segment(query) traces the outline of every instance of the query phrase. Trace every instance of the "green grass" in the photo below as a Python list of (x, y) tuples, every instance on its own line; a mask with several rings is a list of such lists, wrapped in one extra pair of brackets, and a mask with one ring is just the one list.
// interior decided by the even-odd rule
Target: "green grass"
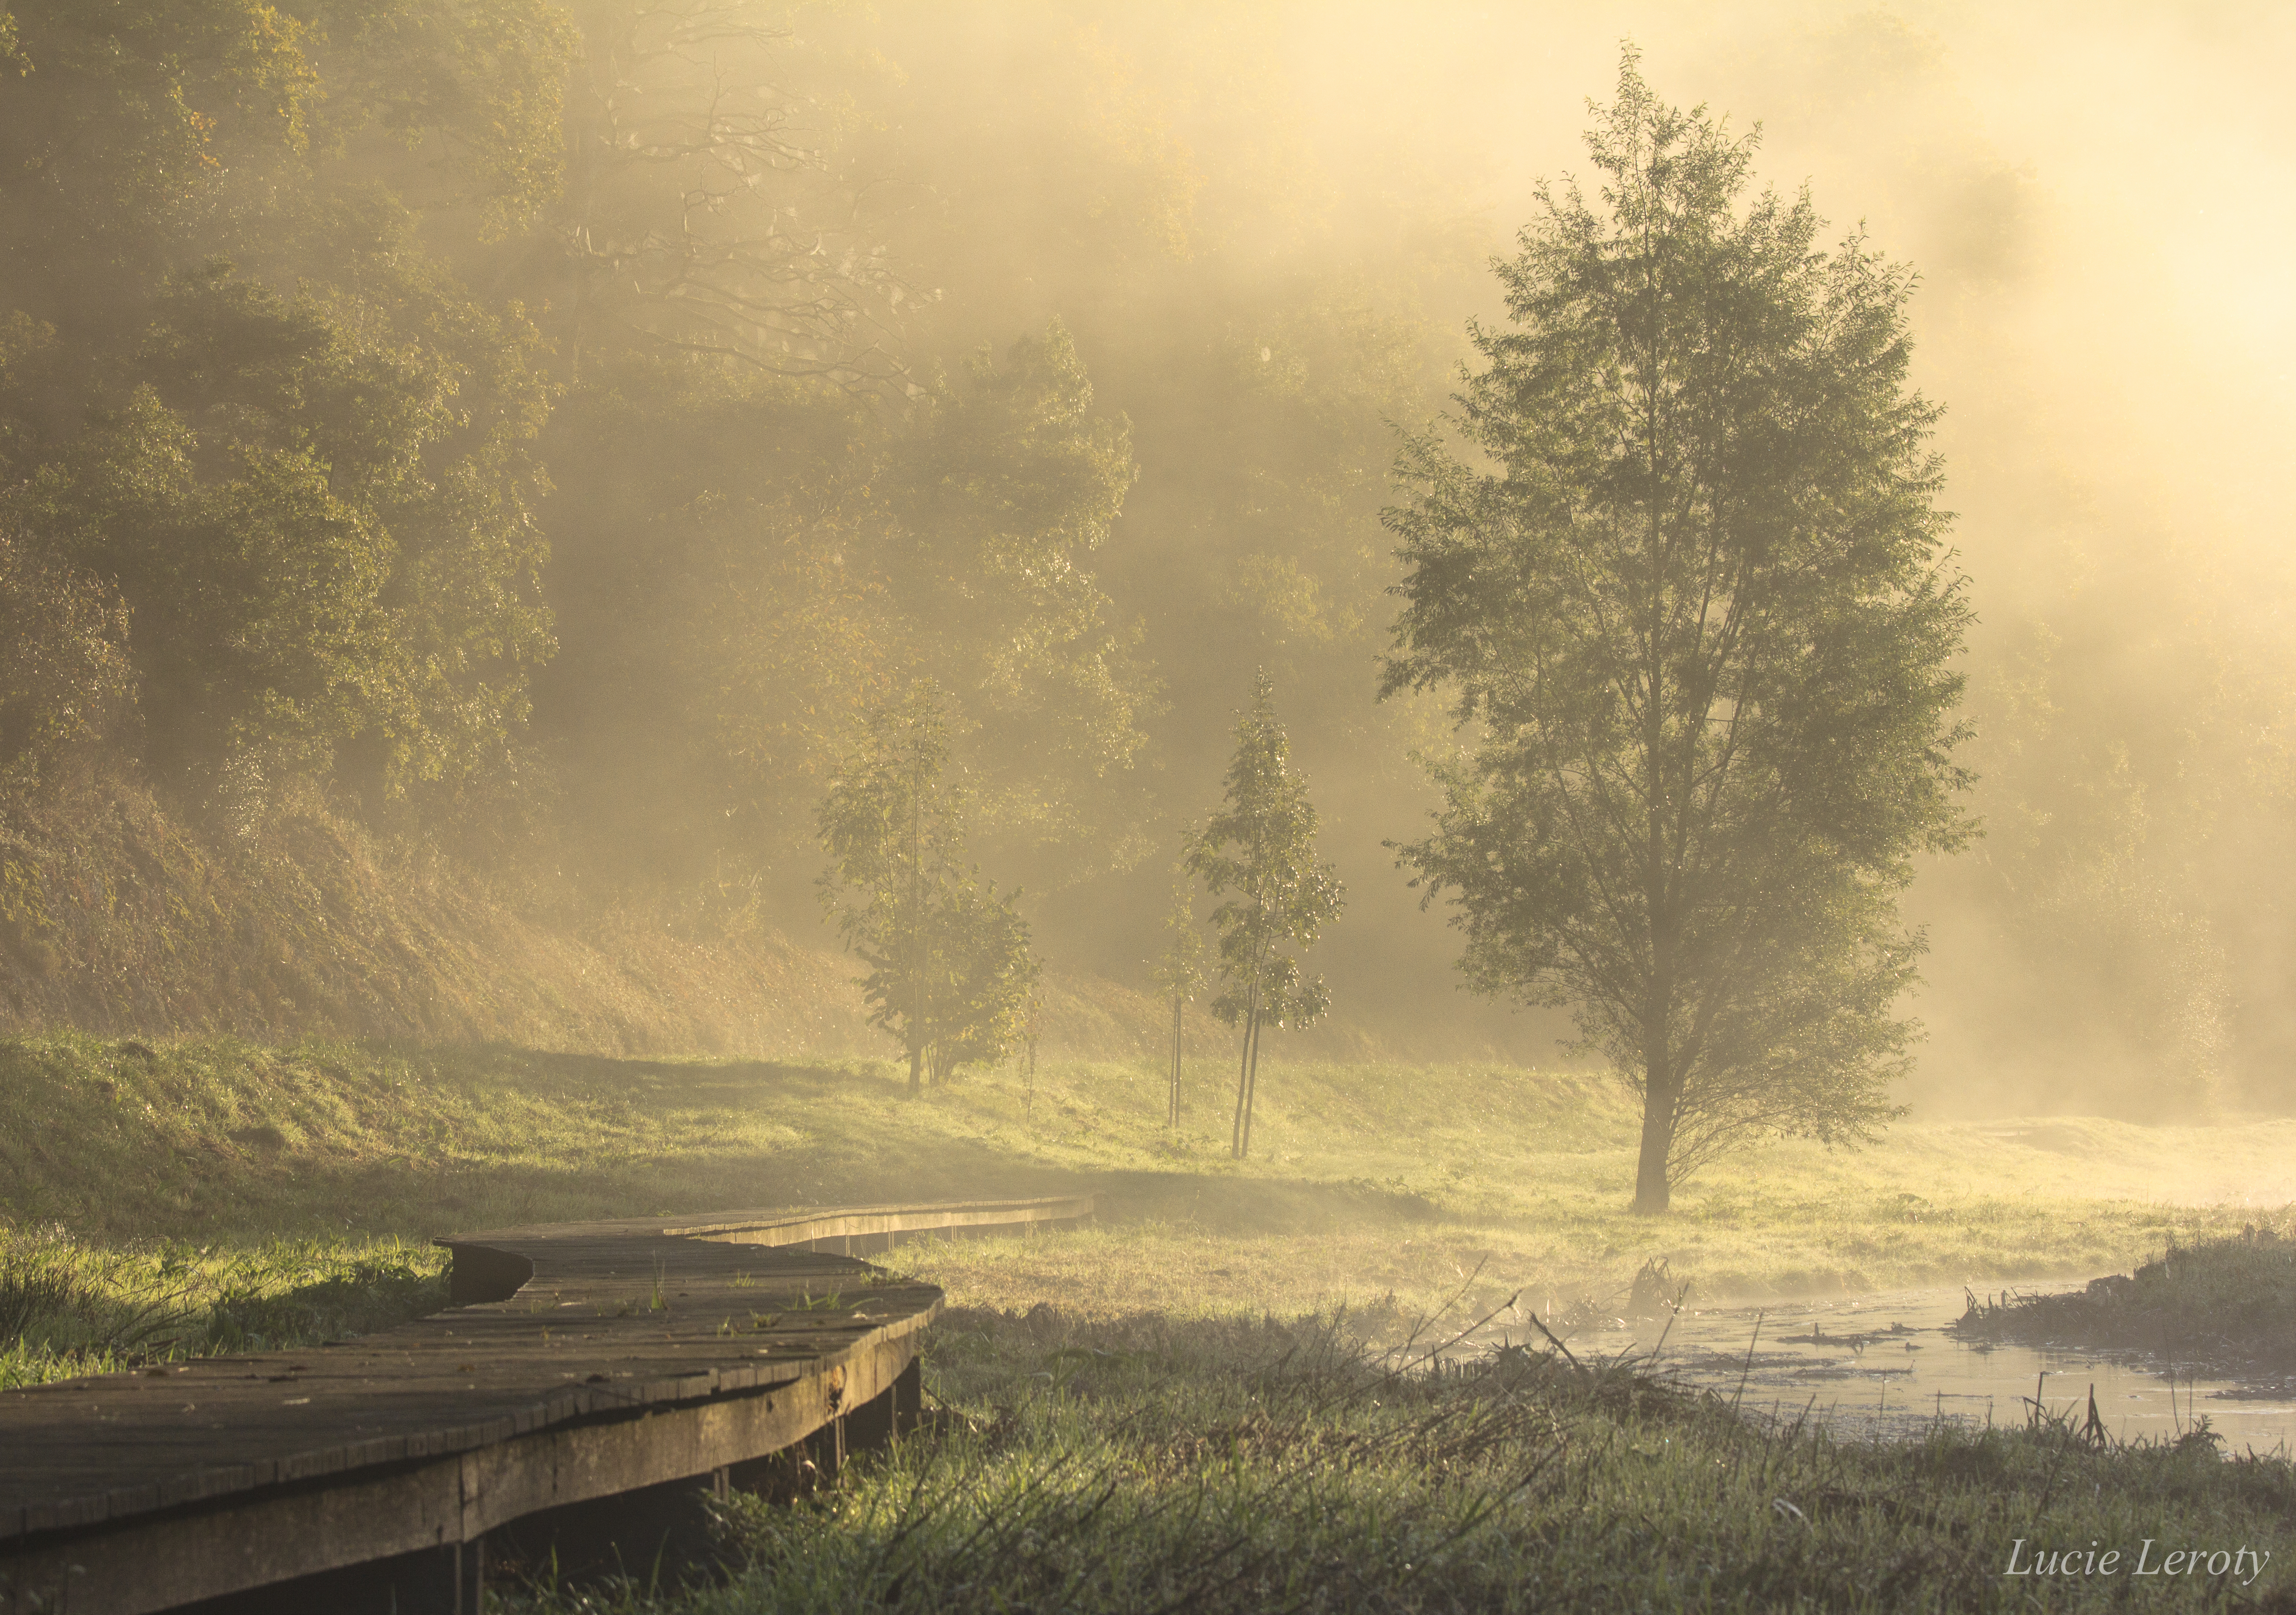
[(1972, 1303), (1959, 1329), (1971, 1336), (2039, 1343), (2140, 1349), (2186, 1363), (2206, 1363), (2227, 1371), (2285, 1370), (2296, 1366), (2296, 1243), (2268, 1218), (2235, 1234), (2169, 1247), (2128, 1274), (2100, 1276), (2081, 1291), (2041, 1296), (1991, 1295)]
[(2012, 1547), (2274, 1547), (2296, 1496), (2287, 1463), (2222, 1458), (2206, 1438), (2161, 1448), (2095, 1450), (2063, 1423), (1874, 1445), (1760, 1426), (1710, 1396), (1518, 1353), (1439, 1371), (1398, 1372), (1410, 1319), (1451, 1303), (1454, 1317), (1520, 1288), (1537, 1304), (1620, 1291), (1645, 1257), (1661, 1256), (1705, 1298), (2093, 1275), (2286, 1216), (2296, 1122), (2158, 1129), (2085, 1119), (1989, 1124), (1911, 1121), (1864, 1153), (1770, 1144), (1686, 1185), (1667, 1218), (1628, 1216), (1634, 1118), (1621, 1093), (1588, 1075), (1474, 1066), (1267, 1065), (1258, 1160), (1229, 1162), (1218, 1070), (1192, 1070), (1192, 1125), (1168, 1135), (1160, 1074), (1149, 1065), (1069, 1062), (976, 1075), (912, 1103), (890, 1064), (643, 1061), (319, 1044), (277, 1049), (221, 1039), (144, 1045), (61, 1036), (0, 1044), (1, 1383), (384, 1326), (440, 1302), (439, 1233), (586, 1217), (1089, 1189), (1103, 1196), (1100, 1225), (1056, 1237), (903, 1247), (886, 1260), (944, 1285), (955, 1305), (930, 1349), (940, 1428), (793, 1510), (736, 1504), (726, 1587), (652, 1602), (626, 1587), (537, 1596), (545, 1608), (729, 1610), (1780, 1608), (2274, 1607), (2282, 1565), (2256, 1583), (2005, 1578)]
[(0, 1229), (0, 1390), (185, 1357), (299, 1345), (387, 1327), (443, 1307), (447, 1299), (445, 1252), (394, 1240), (274, 1241), (245, 1248), (148, 1241), (123, 1250), (86, 1245), (56, 1230)]
[[(912, 1103), (890, 1064), (633, 1061), (497, 1050), (443, 1051), (318, 1043), (279, 1049), (221, 1038), (146, 1045), (65, 1035), (0, 1043), (0, 1197), (12, 1249), (49, 1227), (87, 1248), (91, 1291), (140, 1298), (182, 1286), (164, 1249), (201, 1249), (218, 1277), (185, 1291), (183, 1308), (211, 1307), (234, 1285), (283, 1295), (318, 1284), (311, 1263), (390, 1271), (413, 1298), (437, 1271), (422, 1242), (443, 1233), (537, 1221), (845, 1201), (1095, 1190), (1103, 1223), (1072, 1239), (905, 1248), (893, 1259), (969, 1303), (1114, 1316), (1151, 1308), (1206, 1316), (1243, 1308), (1292, 1312), (1390, 1294), (1421, 1307), (1468, 1283), (1472, 1299), (1523, 1290), (1536, 1301), (1618, 1292), (1645, 1258), (1662, 1257), (1706, 1299), (1944, 1282), (1977, 1285), (2124, 1268), (2146, 1250), (2240, 1227), (2259, 1198), (2286, 1198), (2296, 1122), (2165, 1129), (2083, 1119), (2026, 1124), (1905, 1123), (1880, 1148), (1855, 1153), (1774, 1143), (1687, 1184), (1667, 1218), (1627, 1215), (1634, 1117), (1617, 1087), (1588, 1075), (1461, 1065), (1414, 1068), (1270, 1063), (1257, 1160), (1227, 1160), (1221, 1070), (1192, 1070), (1191, 1124), (1174, 1137), (1162, 1126), (1162, 1075), (1144, 1064), (1048, 1062), (1033, 1086), (1013, 1070), (980, 1073)], [(135, 1349), (133, 1331), (96, 1322), (94, 1303), (65, 1312), (58, 1352)]]
[(55, 1036), (0, 1043), (0, 1206), (19, 1227), (60, 1223), (87, 1241), (423, 1237), (459, 1229), (588, 1217), (987, 1193), (1099, 1190), (1116, 1236), (1184, 1252), (1201, 1239), (1328, 1240), (1358, 1226), (1360, 1244), (1287, 1277), (1200, 1266), (1206, 1306), (1273, 1304), (1390, 1287), (1430, 1266), (1488, 1253), (1526, 1280), (1621, 1283), (1646, 1255), (1663, 1254), (1708, 1296), (2086, 1273), (2121, 1265), (2167, 1242), (2235, 1230), (2261, 1206), (2296, 1201), (2296, 1120), (2164, 1128), (2086, 1119), (1992, 1124), (1907, 1121), (1865, 1152), (1775, 1143), (1742, 1154), (1686, 1185), (1669, 1217), (1628, 1217), (1633, 1119), (1622, 1091), (1594, 1076), (1500, 1067), (1269, 1064), (1257, 1160), (1227, 1161), (1222, 1070), (1193, 1071), (1192, 1124), (1175, 1140), (1161, 1127), (1162, 1078), (1145, 1065), (1048, 1063), (1030, 1103), (1017, 1072), (985, 1072), (911, 1103), (890, 1063), (617, 1060), (507, 1050), (442, 1051), (318, 1044), (276, 1049), (224, 1038), (144, 1045)]
[[(736, 1496), (724, 1520), (728, 1572), (714, 1588), (651, 1595), (633, 1585), (514, 1592), (504, 1607), (537, 1615), (617, 1611), (701, 1614), (1039, 1610), (1121, 1615), (1171, 1611), (1955, 1610), (2279, 1608), (2296, 1472), (2283, 1461), (2221, 1458), (2205, 1436), (2161, 1447), (2097, 1448), (2062, 1420), (1984, 1432), (1939, 1426), (1914, 1441), (1866, 1443), (1739, 1416), (1724, 1397), (1684, 1391), (1626, 1367), (1514, 1350), (1437, 1370), (1365, 1341), (1391, 1336), (1392, 1318), (1208, 1319), (1149, 1316), (1113, 1320), (963, 1309), (937, 1324), (927, 1367), (939, 1428), (849, 1465), (836, 1485), (788, 1507)], [(2147, 1537), (2155, 1570), (2169, 1550), (2270, 1551), (2263, 1576), (2140, 1579), (2128, 1573)], [(2003, 1573), (2022, 1549), (2124, 1549), (2120, 1575), (2042, 1582)]]
[[(1524, 1291), (1536, 1301), (1620, 1292), (1645, 1258), (1661, 1257), (1706, 1299), (1938, 1283), (1986, 1284), (2124, 1269), (2148, 1250), (2232, 1231), (2295, 1193), (2296, 1121), (2171, 1128), (2082, 1119), (1997, 1124), (1907, 1121), (1877, 1148), (1852, 1153), (1784, 1142), (1750, 1151), (1685, 1185), (1668, 1217), (1628, 1216), (1634, 1114), (1617, 1086), (1587, 1074), (1463, 1065), (1412, 1068), (1268, 1062), (1256, 1160), (1227, 1160), (1223, 1069), (1191, 1070), (1190, 1125), (1166, 1132), (1161, 1073), (1145, 1064), (1047, 1062), (1033, 1086), (1012, 1069), (977, 1074), (910, 1103), (891, 1064), (618, 1060), (498, 1049), (447, 1051), (317, 1043), (279, 1049), (221, 1038), (146, 1045), (63, 1036), (0, 1042), (0, 1211), (18, 1232), (57, 1226), (86, 1246), (138, 1251), (169, 1240), (237, 1259), (279, 1239), (324, 1242), (355, 1267), (369, 1245), (512, 1224), (747, 1207), (1091, 1190), (1102, 1195), (1103, 1225), (1073, 1239), (905, 1248), (894, 1259), (969, 1303), (1116, 1315), (1151, 1308), (1209, 1316), (1242, 1308), (1292, 1312), (1390, 1294), (1422, 1307), (1472, 1278), (1477, 1295)], [(431, 1258), (379, 1257), (411, 1274)]]

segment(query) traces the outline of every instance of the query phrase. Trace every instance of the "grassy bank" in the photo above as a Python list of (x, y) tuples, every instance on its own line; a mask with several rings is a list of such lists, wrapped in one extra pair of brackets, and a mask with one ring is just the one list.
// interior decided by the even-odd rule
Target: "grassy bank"
[[(765, 1059), (878, 1052), (884, 1040), (868, 1023), (855, 963), (810, 917), (798, 915), (793, 937), (723, 905), (606, 902), (554, 877), (491, 879), (450, 857), (382, 838), (295, 790), (230, 831), (184, 816), (135, 777), (97, 773), (54, 799), (13, 802), (0, 824), (0, 1035), (84, 1029), (149, 1040), (233, 1033), (272, 1043), (367, 1037), (455, 1045), (496, 1041), (524, 1047), (616, 1055), (699, 1052)], [(1039, 983), (1040, 1046), (1099, 1058), (1152, 1057), (1168, 1037), (1169, 1005), (1119, 980), (1051, 971)], [(1306, 1035), (1324, 1054), (1356, 1058), (1379, 1045), (1378, 1033), (1343, 1011)], [(1207, 1054), (1228, 1036), (1201, 1005), (1185, 1018), (1190, 1049)], [(1444, 1053), (1480, 1051), (1487, 1038), (1460, 1029)]]
[[(2286, 1463), (2224, 1459), (2206, 1436), (2161, 1448), (2100, 1448), (2062, 1422), (1875, 1446), (1743, 1418), (1724, 1401), (1610, 1367), (1519, 1351), (1439, 1370), (1395, 1348), (1439, 1307), (1454, 1320), (1520, 1289), (1535, 1308), (1620, 1294), (1645, 1258), (1661, 1256), (1704, 1297), (2091, 1275), (2284, 1217), (2296, 1122), (2165, 1129), (2083, 1119), (1988, 1125), (1909, 1122), (1868, 1152), (1767, 1145), (1687, 1185), (1667, 1218), (1627, 1216), (1635, 1118), (1620, 1093), (1591, 1076), (1492, 1066), (1269, 1065), (1257, 1160), (1226, 1160), (1222, 1066), (1192, 1066), (1190, 1125), (1171, 1135), (1152, 1065), (1062, 1062), (980, 1074), (912, 1103), (885, 1062), (662, 1062), (316, 1043), (280, 1049), (218, 1038), (152, 1045), (63, 1036), (0, 1044), (0, 1383), (383, 1326), (441, 1301), (434, 1234), (512, 1223), (809, 1203), (1088, 1189), (1103, 1196), (1100, 1225), (1055, 1238), (905, 1247), (886, 1259), (944, 1285), (956, 1306), (930, 1348), (938, 1428), (792, 1510), (737, 1501), (728, 1520), (726, 1585), (656, 1599), (630, 1588), (516, 1595), (541, 1611), (1064, 1610), (2280, 1607), (2296, 1480)], [(2156, 1573), (2041, 1581), (2004, 1574), (2018, 1547), (2139, 1554), (2149, 1538)], [(2162, 1578), (2159, 1559), (2185, 1550), (2272, 1552), (2268, 1566)]]
[(1995, 1295), (1973, 1301), (1958, 1331), (1972, 1338), (2139, 1350), (2187, 1364), (2201, 1363), (2227, 1370), (2284, 1371), (2296, 1367), (2296, 1242), (2267, 1216), (2235, 1234), (2170, 1246), (2126, 1274), (2100, 1276), (2081, 1291), (2040, 1296)]
[[(1193, 1069), (1189, 1123), (1176, 1138), (1162, 1127), (1162, 1078), (1146, 1064), (1048, 1062), (1033, 1084), (1012, 1069), (980, 1074), (911, 1103), (890, 1063), (614, 1060), (515, 1050), (443, 1051), (318, 1043), (282, 1049), (216, 1038), (153, 1045), (61, 1036), (0, 1043), (0, 1206), (17, 1227), (59, 1224), (81, 1239), (254, 1242), (271, 1238), (407, 1238), (510, 1223), (903, 1197), (1097, 1190), (1107, 1217), (1086, 1266), (1147, 1254), (1207, 1312), (1242, 1305), (1298, 1311), (1344, 1294), (1433, 1294), (1480, 1260), (1510, 1283), (1622, 1286), (1645, 1256), (1662, 1255), (1706, 1297), (2094, 1274), (2253, 1221), (2257, 1204), (2295, 1199), (2296, 1120), (2181, 1129), (2079, 1119), (2027, 1124), (1902, 1123), (1879, 1148), (1852, 1153), (1786, 1143), (1749, 1152), (1690, 1182), (1666, 1218), (1628, 1217), (1633, 1115), (1620, 1091), (1595, 1076), (1503, 1067), (1272, 1064), (1254, 1160), (1227, 1160), (1220, 1067)], [(1029, 1284), (1072, 1281), (986, 1245), (933, 1257), (1004, 1304), (1042, 1299)], [(1092, 1308), (1129, 1311), (1137, 1299), (1112, 1290)]]
[(397, 1240), (268, 1241), (250, 1247), (143, 1241), (125, 1249), (86, 1245), (58, 1230), (0, 1230), (0, 1390), (85, 1373), (119, 1372), (156, 1360), (307, 1344), (387, 1327), (444, 1307), (447, 1299), (445, 1252)]
[[(1920, 1440), (1871, 1445), (1741, 1418), (1724, 1398), (1685, 1392), (1617, 1365), (1579, 1367), (1553, 1354), (1506, 1353), (1433, 1373), (1352, 1337), (1347, 1317), (1254, 1322), (958, 1311), (937, 1325), (928, 1381), (944, 1408), (938, 1431), (850, 1465), (837, 1486), (789, 1509), (737, 1496), (726, 1520), (728, 1569), (709, 1589), (651, 1596), (635, 1586), (512, 1595), (512, 1610), (800, 1615), (851, 1611), (1276, 1611), (2284, 1609), (2296, 1472), (2283, 1461), (2222, 1460), (2206, 1437), (2162, 1447), (2100, 1448), (2064, 1422), (1980, 1432), (1939, 1426)], [(2105, 1573), (2046, 1579), (2005, 1572), (2043, 1553), (2120, 1553)], [(2192, 1574), (2161, 1575), (2167, 1554), (2223, 1554)]]
[(411, 1298), (436, 1276), (430, 1235), (512, 1223), (838, 1201), (1090, 1190), (1102, 1195), (1102, 1225), (1065, 1240), (906, 1248), (893, 1258), (969, 1303), (1019, 1309), (1046, 1303), (1080, 1315), (1289, 1313), (1391, 1296), (1424, 1308), (1465, 1286), (1470, 1304), (1521, 1290), (1533, 1307), (1620, 1294), (1644, 1258), (1662, 1256), (1701, 1299), (1940, 1283), (1985, 1284), (2121, 1269), (2174, 1238), (2188, 1245), (2255, 1218), (2251, 1200), (2296, 1198), (2287, 1179), (2296, 1123), (2167, 1129), (2084, 1119), (1997, 1125), (1906, 1123), (1864, 1153), (1768, 1145), (1693, 1181), (1664, 1219), (1627, 1216), (1634, 1117), (1619, 1090), (1593, 1076), (1496, 1066), (1270, 1063), (1255, 1160), (1226, 1160), (1223, 1066), (1193, 1062), (1188, 1124), (1176, 1137), (1162, 1126), (1163, 1078), (1149, 1064), (1046, 1062), (1033, 1082), (1015, 1069), (979, 1074), (912, 1103), (890, 1064), (614, 1060), (506, 1049), (449, 1051), (319, 1043), (277, 1048), (221, 1038), (151, 1044), (62, 1035), (0, 1043), (0, 1201), (10, 1252), (62, 1237), (86, 1254), (86, 1278), (54, 1336), (93, 1350), (135, 1349), (133, 1329), (107, 1327), (96, 1297), (135, 1298), (189, 1284), (169, 1338), (196, 1344), (206, 1312), (243, 1292), (291, 1297), (334, 1282), (311, 1262), (386, 1273)]

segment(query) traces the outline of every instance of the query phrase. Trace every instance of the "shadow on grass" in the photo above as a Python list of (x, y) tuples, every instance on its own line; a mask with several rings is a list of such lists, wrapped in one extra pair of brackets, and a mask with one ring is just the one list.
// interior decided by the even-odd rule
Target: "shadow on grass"
[(617, 1058), (518, 1048), (325, 1045), (277, 1049), (220, 1039), (148, 1049), (78, 1039), (17, 1052), (0, 1102), (0, 1217), (103, 1240), (440, 1235), (513, 1225), (732, 1209), (1093, 1193), (1111, 1221), (1165, 1221), (1245, 1235), (1312, 1231), (1337, 1220), (1423, 1222), (1439, 1214), (1423, 1197), (1374, 1185), (1260, 1176), (1218, 1157), (1166, 1161), (1160, 1128), (1070, 1089), (1040, 1090), (1033, 1124), (1022, 1119), (1012, 1094), (987, 1081), (908, 1098), (902, 1076), (877, 1061), (817, 1063)]
[[(872, 1157), (832, 1159), (736, 1150), (676, 1154), (597, 1168), (500, 1162), (446, 1172), (417, 1163), (296, 1163), (291, 1188), (276, 1207), (283, 1222), (326, 1222), (341, 1207), (359, 1233), (422, 1237), (545, 1222), (835, 1205), (1095, 1193), (1103, 1222), (1171, 1222), (1228, 1234), (1298, 1234), (1343, 1222), (1426, 1223), (1443, 1214), (1423, 1196), (1357, 1185), (1217, 1177), (1179, 1170), (1080, 1171), (1034, 1164), (1017, 1153), (972, 1141), (950, 1141), (889, 1144)], [(268, 1197), (257, 1193), (242, 1197), (250, 1211)]]
[(958, 1131), (990, 1119), (963, 1086), (911, 1102), (903, 1078), (866, 1060), (835, 1064), (622, 1058), (493, 1045), (435, 1059), (466, 1080), (510, 1086), (532, 1098), (701, 1111), (779, 1124), (801, 1136), (785, 1147), (745, 1149), (714, 1142), (652, 1156), (620, 1154), (578, 1164), (503, 1161), (443, 1171), (418, 1163), (301, 1163), (299, 1185), (320, 1202), (373, 1208), (370, 1229), (432, 1235), (484, 1226), (620, 1216), (684, 1215), (709, 1210), (1094, 1193), (1104, 1220), (1177, 1222), (1236, 1234), (1308, 1233), (1334, 1220), (1426, 1222), (1441, 1214), (1424, 1196), (1368, 1185), (1242, 1177), (1212, 1167), (1077, 1168), (1045, 1162), (1036, 1138), (1018, 1132), (984, 1136)]

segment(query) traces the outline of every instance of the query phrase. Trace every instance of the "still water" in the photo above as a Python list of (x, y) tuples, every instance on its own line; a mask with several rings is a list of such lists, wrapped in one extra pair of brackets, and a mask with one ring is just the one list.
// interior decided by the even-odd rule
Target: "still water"
[[(2199, 1375), (2129, 1353), (1964, 1342), (1948, 1329), (1964, 1312), (1967, 1298), (1958, 1286), (1893, 1291), (1838, 1299), (1773, 1302), (1759, 1308), (1685, 1308), (1670, 1324), (1611, 1321), (1570, 1333), (1565, 1344), (1582, 1360), (1658, 1352), (1656, 1368), (1688, 1385), (1713, 1389), (1747, 1409), (1789, 1423), (1802, 1415), (1844, 1436), (1915, 1434), (1934, 1419), (2023, 1425), (2037, 1390), (2048, 1410), (2086, 1422), (2092, 1386), (2099, 1419), (2118, 1439), (2173, 1441), (2204, 1418), (2229, 1453), (2296, 1455), (2296, 1377), (2241, 1381)], [(1478, 1334), (1475, 1343), (1544, 1345), (1534, 1328), (1503, 1318)]]

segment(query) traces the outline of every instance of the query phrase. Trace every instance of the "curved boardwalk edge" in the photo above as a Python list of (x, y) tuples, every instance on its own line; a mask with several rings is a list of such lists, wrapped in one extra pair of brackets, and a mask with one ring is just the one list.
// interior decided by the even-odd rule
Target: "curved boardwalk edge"
[(469, 1609), (488, 1533), (550, 1512), (680, 1481), (726, 1486), (736, 1469), (827, 1433), (827, 1455), (891, 1439), (917, 1413), (921, 1332), (943, 1305), (937, 1288), (900, 1281), (848, 1255), (914, 1238), (1011, 1232), (1089, 1217), (1090, 1197), (749, 1212), (489, 1231), (439, 1241), (455, 1254), (452, 1309), (392, 1330), (324, 1348), (180, 1364), (0, 1394), (0, 1612), (65, 1607), (79, 1615), (140, 1615), (352, 1566), (392, 1562), (371, 1578), (381, 1607)]

